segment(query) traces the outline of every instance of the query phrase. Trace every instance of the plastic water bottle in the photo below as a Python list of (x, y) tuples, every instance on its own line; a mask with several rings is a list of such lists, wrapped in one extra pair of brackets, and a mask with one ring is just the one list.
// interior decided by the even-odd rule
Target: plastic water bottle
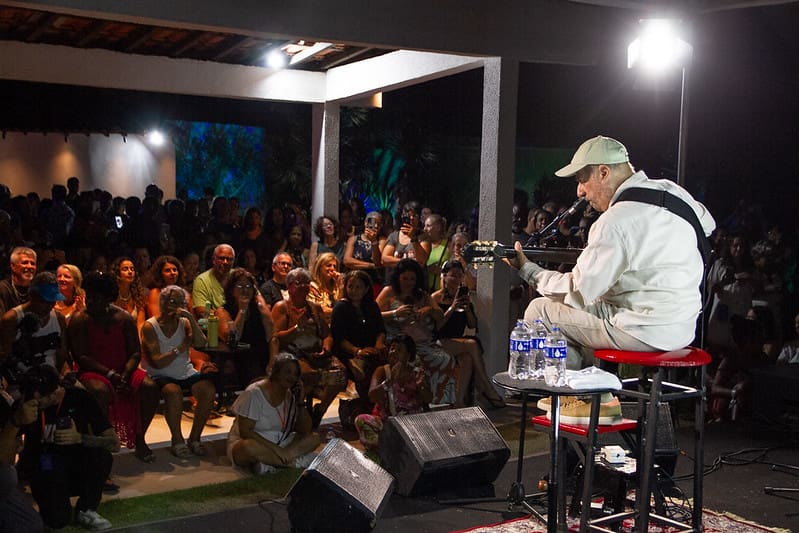
[(530, 333), (527, 326), (523, 320), (519, 319), (515, 328), (511, 331), (509, 345), (509, 350), (510, 358), (508, 372), (511, 378), (516, 379), (529, 379), (530, 355)]
[(545, 361), (545, 343), (548, 331), (541, 318), (535, 320), (531, 328), (531, 351), (529, 372), (532, 379), (543, 379), (544, 375)]
[(553, 326), (552, 330), (545, 340), (545, 359), (544, 378), (547, 385), (552, 386), (565, 386), (567, 346), (566, 339), (562, 334), (559, 327)]

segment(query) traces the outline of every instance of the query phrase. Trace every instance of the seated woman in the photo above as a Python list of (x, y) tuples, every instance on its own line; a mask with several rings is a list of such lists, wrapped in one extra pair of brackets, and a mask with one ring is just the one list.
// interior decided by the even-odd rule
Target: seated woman
[(422, 365), (428, 375), (433, 396), (433, 404), (452, 403), (457, 407), (465, 407), (470, 374), (465, 381), (459, 381), (463, 374), (456, 365), (456, 359), (435, 343), (434, 334), (437, 326), (443, 318), (443, 314), (427, 292), (425, 282), (426, 278), (419, 263), (412, 259), (407, 258), (399, 261), (390, 278), (390, 284), (383, 289), (377, 299), (377, 303), (382, 313), (388, 335), (393, 336), (403, 333), (407, 334), (415, 341)]
[(384, 361), (385, 343), (385, 326), (379, 308), (374, 300), (370, 278), (363, 270), (355, 270), (347, 273), (344, 279), (344, 291), (342, 300), (336, 303), (332, 315), (332, 332), (336, 352), (349, 369), (349, 377), (353, 380), (360, 398), (367, 398), (372, 372)]
[(311, 419), (306, 410), (302, 408), (303, 394), (300, 365), (296, 358), (286, 353), (280, 353), (274, 357), (268, 377), (250, 384), (231, 407), (236, 417), (228, 435), (227, 454), (234, 466), (249, 468), (256, 474), (272, 473), (279, 467), (291, 467), (306, 468), (315, 455), (311, 452), (321, 443), (319, 437), (312, 429)]
[[(346, 388), (346, 380), (343, 366), (337, 358), (332, 355), (333, 339), (320, 306), (307, 300), (310, 287), (310, 274), (306, 269), (296, 268), (287, 273), (286, 280), (289, 299), (276, 302), (271, 313), (275, 331), (272, 343), (272, 353), (287, 352), (294, 353), (297, 357), (302, 370), (301, 374), (304, 386), (308, 392), (307, 406), (312, 416), (313, 427), (318, 426), (325, 412), (338, 393)], [(320, 400), (317, 405), (312, 406), (314, 396)]]
[(388, 363), (377, 368), (372, 375), (368, 398), (375, 404), (372, 414), (361, 414), (356, 417), (355, 424), (360, 441), (364, 445), (367, 456), (376, 457), (380, 432), (383, 428), (383, 422), (390, 416), (397, 416), (423, 412), (432, 399), (432, 394), (428, 382), (422, 369), (414, 365), (416, 358), (416, 347), (414, 342), (408, 335), (401, 335), (391, 340), (388, 347)]
[(61, 264), (56, 271), (56, 277), (59, 289), (65, 300), (56, 301), (54, 309), (62, 314), (68, 323), (72, 315), (85, 309), (84, 291), (81, 287), (82, 283), (82, 274), (80, 270), (77, 266), (70, 264)]
[(347, 270), (362, 270), (369, 275), (374, 296), (377, 296), (382, 288), (384, 277), (384, 269), (382, 265), (382, 251), (387, 239), (381, 234), (383, 223), (382, 215), (375, 210), (366, 215), (365, 223), (362, 233), (348, 237), (344, 254), (343, 263)]
[[(160, 313), (161, 290), (168, 285), (176, 285), (183, 287), (186, 285), (184, 268), (180, 260), (175, 257), (168, 255), (162, 255), (157, 258), (151, 267), (149, 272), (148, 279), (149, 279), (146, 305), (148, 317), (158, 317)], [(191, 298), (189, 295), (187, 304), (189, 309), (193, 309)]]
[[(482, 356), (483, 350), (478, 338), (465, 336), (465, 328), (476, 328), (477, 320), (468, 289), (464, 283), (465, 272), (461, 263), (453, 258), (442, 265), (441, 272), (441, 289), (432, 294), (431, 298), (443, 313), (443, 320), (439, 323), (437, 334), (438, 342), (446, 351), (459, 357), (459, 364), (462, 370), (467, 366), (471, 368), (471, 378), (475, 387), (494, 408), (505, 407), (505, 402), (490, 383)], [(466, 378), (462, 374), (458, 380)]]
[(113, 303), (127, 312), (134, 318), (138, 331), (144, 323), (146, 311), (145, 297), (145, 293), (141, 283), (139, 274), (135, 268), (133, 260), (127, 257), (120, 257), (112, 263), (110, 270), (117, 283), (117, 297)]
[(88, 274), (84, 282), (86, 309), (73, 316), (67, 328), (67, 332), (73, 357), (80, 367), (79, 378), (86, 389), (98, 402), (113, 424), (120, 439), (129, 449), (135, 449), (135, 457), (150, 464), (156, 458), (145, 442), (144, 436), (155, 413), (160, 397), (160, 388), (139, 368), (140, 356), (140, 344), (135, 321), (131, 315), (111, 303), (118, 298), (117, 283), (111, 275), (95, 272)]
[(326, 252), (319, 255), (311, 272), (311, 283), (308, 298), (309, 301), (314, 302), (320, 305), (322, 309), (324, 317), (329, 327), (334, 304), (339, 300), (341, 294), (342, 280), (342, 276), (339, 270), (339, 263), (337, 257), (332, 252)]
[[(205, 345), (205, 338), (190, 309), (187, 292), (177, 285), (168, 285), (160, 291), (160, 311), (157, 317), (150, 317), (142, 328), (142, 366), (161, 389), (165, 404), (164, 415), (171, 434), (171, 453), (178, 458), (186, 458), (192, 455), (205, 456), (207, 452), (200, 440), (203, 428), (208, 418), (214, 401), (216, 390), (211, 377), (218, 370), (212, 362), (202, 362), (199, 372), (190, 361), (189, 348), (193, 345), (199, 347)], [(196, 401), (194, 408), (192, 427), (187, 442), (183, 437), (181, 426), (184, 390), (189, 391)]]
[(249, 346), (246, 350), (238, 349), (233, 357), (236, 368), (240, 390), (247, 386), (252, 379), (261, 375), (269, 362), (270, 347), (273, 331), (271, 309), (258, 290), (254, 276), (243, 268), (236, 268), (231, 270), (224, 285), (225, 304), (214, 311), (219, 320), (219, 335), (223, 342), (230, 343), (232, 334), (238, 342)]

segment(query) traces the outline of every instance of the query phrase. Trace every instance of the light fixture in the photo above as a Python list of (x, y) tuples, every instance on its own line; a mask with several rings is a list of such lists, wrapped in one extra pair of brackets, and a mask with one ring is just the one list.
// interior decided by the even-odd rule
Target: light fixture
[(288, 60), (286, 56), (282, 51), (278, 50), (273, 50), (267, 54), (266, 59), (267, 66), (274, 69), (280, 69), (284, 68), (288, 64)]
[(688, 93), (688, 84), (693, 48), (689, 43), (681, 39), (680, 30), (686, 28), (678, 20), (660, 19), (644, 19), (640, 21), (642, 27), (640, 35), (628, 47), (628, 69), (640, 66), (647, 74), (660, 75), (679, 67), (682, 75), (677, 158), (677, 171), (676, 180), (679, 185), (685, 185), (685, 172), (687, 137)]
[(154, 146), (160, 146), (164, 144), (165, 138), (163, 134), (158, 130), (151, 130), (147, 135), (147, 139), (150, 144)]

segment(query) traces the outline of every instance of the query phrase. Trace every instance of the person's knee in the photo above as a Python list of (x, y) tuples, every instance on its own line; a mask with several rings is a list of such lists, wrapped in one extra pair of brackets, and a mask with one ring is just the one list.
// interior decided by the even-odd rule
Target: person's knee
[(216, 391), (212, 382), (208, 380), (200, 380), (192, 386), (192, 394), (198, 402), (208, 402), (214, 398)]

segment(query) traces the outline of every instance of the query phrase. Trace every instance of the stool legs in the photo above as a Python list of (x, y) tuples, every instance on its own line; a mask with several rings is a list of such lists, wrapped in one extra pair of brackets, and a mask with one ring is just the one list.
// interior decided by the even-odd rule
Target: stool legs
[(704, 444), (705, 424), (704, 418), (706, 406), (705, 373), (703, 366), (698, 369), (699, 387), (701, 394), (695, 401), (694, 449), (693, 511), (692, 512), (692, 526), (696, 532), (702, 531), (703, 499), (704, 452)]
[(660, 403), (662, 376), (662, 370), (658, 369), (652, 376), (650, 394), (645, 421), (645, 427), (640, 445), (641, 455), (641, 461), (639, 465), (640, 479), (639, 488), (636, 494), (636, 505), (638, 512), (636, 519), (636, 531), (647, 531), (649, 522), (650, 504), (650, 495), (652, 487), (652, 477), (654, 466), (654, 454), (656, 446), (657, 425)]

